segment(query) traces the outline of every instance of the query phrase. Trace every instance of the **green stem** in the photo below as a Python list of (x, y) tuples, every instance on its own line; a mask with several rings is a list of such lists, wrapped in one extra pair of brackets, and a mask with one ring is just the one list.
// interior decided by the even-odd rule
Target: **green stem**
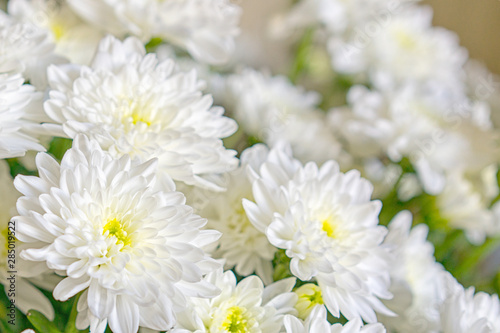
[(314, 29), (310, 28), (305, 31), (303, 36), (300, 40), (296, 51), (295, 58), (290, 71), (289, 75), (289, 79), (295, 84), (296, 84), (299, 77), (304, 72), (307, 67), (308, 60), (312, 43), (314, 38)]
[(460, 264), (458, 266), (454, 273), (455, 273), (455, 276), (470, 276), (474, 271), (473, 269), (480, 264), (482, 258), (483, 258), (491, 253), (495, 250), (500, 246), (500, 238), (490, 238), (485, 241), (481, 246), (475, 248), (467, 258)]

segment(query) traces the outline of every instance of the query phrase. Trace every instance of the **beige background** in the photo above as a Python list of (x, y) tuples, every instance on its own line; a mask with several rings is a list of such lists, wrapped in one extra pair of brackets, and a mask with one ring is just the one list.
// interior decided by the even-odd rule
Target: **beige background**
[(460, 37), (461, 44), (468, 49), (471, 58), (483, 61), (491, 71), (500, 74), (500, 0), (425, 0), (424, 3), (430, 4), (434, 9), (434, 24), (455, 31)]

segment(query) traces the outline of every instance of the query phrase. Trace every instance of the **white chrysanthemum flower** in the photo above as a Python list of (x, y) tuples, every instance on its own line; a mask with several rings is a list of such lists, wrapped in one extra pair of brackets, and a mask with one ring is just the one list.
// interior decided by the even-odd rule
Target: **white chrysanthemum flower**
[(295, 87), (285, 76), (272, 76), (268, 73), (258, 71), (251, 69), (245, 69), (241, 73), (230, 75), (225, 82), (226, 90), (223, 103), (228, 106), (231, 111), (232, 116), (237, 120), (241, 127), (246, 133), (259, 139), (264, 140), (269, 136), (269, 132), (280, 130), (287, 120), (289, 116), (303, 114), (311, 112), (315, 109), (321, 97), (315, 92), (306, 92), (303, 88)]
[[(18, 256), (19, 252), (24, 248), (24, 244), (20, 243), (16, 238), (16, 227), (20, 227), (9, 222), (16, 213), (15, 205), (20, 193), (16, 191), (13, 184), (13, 180), (9, 172), (9, 167), (5, 161), (0, 160), (0, 283), (4, 286), (5, 292), (9, 297), (15, 301), (14, 305), (26, 314), (29, 310), (33, 309), (38, 311), (45, 315), (48, 319), (53, 320), (55, 315), (54, 310), (50, 302), (41, 291), (36, 288), (33, 284), (46, 289), (52, 289), (54, 285), (52, 276), (47, 275), (48, 269), (44, 263), (34, 264), (31, 262), (26, 262)], [(12, 275), (12, 271), (17, 272)]]
[(33, 24), (21, 22), (9, 16), (3, 12), (0, 12), (0, 72), (10, 72), (21, 73), (25, 79), (38, 88), (44, 89), (47, 83), (46, 74), (47, 67), (51, 64), (57, 64), (65, 62), (63, 58), (59, 57), (54, 54), (55, 45), (50, 41), (47, 33)]
[(315, 284), (311, 283), (307, 283), (294, 290), (298, 297), (297, 303), (295, 304), (295, 308), (298, 312), (297, 317), (303, 320), (305, 320), (311, 313), (314, 310), (318, 307), (323, 307), (324, 309), (324, 304), (322, 296), (321, 289)]
[(272, 33), (278, 37), (285, 37), (298, 30), (302, 30), (307, 27), (319, 27), (327, 31), (329, 35), (342, 36), (351, 31), (358, 29), (364, 28), (363, 25), (370, 21), (382, 20), (394, 10), (399, 4), (392, 4), (386, 0), (355, 0), (351, 1), (335, 0), (300, 0), (287, 12), (277, 16), (272, 23)]
[(365, 87), (355, 85), (348, 93), (349, 107), (332, 109), (329, 115), (330, 126), (346, 141), (346, 150), (355, 157), (370, 158), (385, 155), (395, 162), (399, 162), (404, 157), (408, 157), (415, 168), (426, 192), (436, 194), (443, 190), (445, 182), (444, 176), (445, 172), (453, 170), (469, 171), (479, 170), (499, 160), (500, 152), (498, 147), (499, 133), (491, 128), (491, 123), (484, 123), (484, 114), (489, 114), (485, 104), (472, 103), (464, 94), (447, 90), (434, 85), (422, 86), (408, 83), (395, 90), (369, 90)]
[[(500, 223), (494, 213), (490, 208), (491, 201), (498, 195), (498, 187), (496, 178), (497, 170), (496, 164), (485, 169), (476, 177), (470, 177), (459, 172), (453, 172), (447, 175), (444, 189), (436, 198), (435, 205), (440, 218), (444, 219), (445, 226), (454, 229), (460, 229), (464, 230), (468, 240), (473, 244), (478, 245), (482, 244), (487, 236), (495, 236), (500, 234)], [(497, 189), (488, 195), (484, 185), (494, 185)]]
[(225, 63), (234, 49), (234, 37), (239, 33), (238, 26), (240, 14), (240, 8), (228, 0), (171, 0), (167, 1), (151, 0), (144, 1), (124, 0), (68, 0), (69, 5), (84, 19), (112, 34), (121, 38), (132, 35), (147, 43), (152, 37), (160, 37), (171, 43), (186, 49), (191, 55), (199, 61), (215, 64)]
[(320, 165), (329, 160), (334, 159), (344, 168), (348, 166), (351, 162), (350, 156), (346, 152), (342, 150), (342, 146), (335, 134), (330, 128), (327, 123), (327, 119), (324, 112), (318, 110), (302, 114), (292, 115), (288, 116), (280, 126), (274, 127), (270, 127), (270, 131), (266, 132), (265, 142), (272, 147), (280, 143), (279, 142), (284, 141), (290, 144), (294, 152), (295, 157), (304, 163), (312, 161)]
[(83, 67), (78, 71), (54, 66), (49, 68), (50, 98), (45, 104), (46, 113), (55, 121), (62, 124), (66, 134), (70, 137), (83, 133), (98, 141), (102, 148), (117, 156), (127, 154), (145, 161), (155, 157), (159, 159), (158, 172), (179, 181), (220, 191), (218, 186), (204, 178), (212, 174), (228, 172), (237, 166), (236, 152), (225, 149), (221, 139), (235, 133), (237, 126), (234, 121), (222, 116), (223, 108), (213, 107), (211, 96), (201, 94), (202, 82), (198, 81), (194, 71), (187, 73), (176, 71), (174, 62), (170, 60), (159, 63), (154, 54), (145, 54), (145, 48), (137, 38), (130, 38), (121, 42), (110, 36), (102, 41), (91, 67)]
[(211, 256), (218, 258), (223, 258), (227, 269), (234, 268), (235, 272), (241, 276), (248, 276), (255, 272), (263, 281), (266, 285), (272, 282), (272, 276), (273, 272), (272, 261), (276, 252), (276, 248), (270, 244), (265, 234), (255, 228), (248, 219), (242, 205), (242, 198), (253, 200), (251, 184), (246, 174), (247, 165), (258, 167), (267, 155), (267, 149), (262, 145), (257, 145), (243, 151), (241, 158), (241, 164), (239, 168), (226, 175), (224, 182), (227, 191), (220, 193), (206, 193), (206, 204), (199, 214), (208, 219), (207, 227), (220, 231), (223, 236), (219, 239), (218, 246)]
[(338, 317), (341, 312), (347, 319), (362, 318), (368, 322), (376, 322), (375, 310), (390, 315), (390, 313), (378, 298), (390, 298), (389, 288), (389, 254), (387, 249), (381, 244), (386, 233), (386, 228), (378, 225), (378, 216), (381, 206), (380, 201), (371, 201), (372, 187), (368, 181), (361, 178), (358, 171), (352, 170), (345, 174), (340, 172), (337, 164), (332, 161), (326, 162), (320, 169), (312, 162), (304, 166), (291, 157), (291, 152), (281, 146), (272, 150), (267, 159), (258, 170), (254, 170), (253, 194), (255, 202), (244, 200), (243, 204), (248, 217), (258, 230), (265, 232), (271, 244), (286, 251), (286, 255), (291, 258), (290, 267), (292, 274), (305, 281), (315, 278), (321, 289), (324, 301), (330, 312)]
[(103, 32), (81, 20), (76, 14), (71, 11), (66, 2), (57, 2), (53, 0), (13, 0), (8, 3), (8, 13), (21, 21), (33, 24), (39, 28), (47, 32), (51, 40), (55, 45), (55, 53), (70, 59), (71, 63), (88, 64), (92, 58), (99, 42), (104, 36)]
[(158, 330), (168, 330), (175, 322), (175, 312), (184, 309), (189, 296), (208, 297), (217, 296), (219, 289), (202, 279), (205, 274), (218, 268), (219, 264), (205, 254), (200, 248), (215, 241), (219, 236), (219, 232), (200, 230), (207, 221), (192, 213), (192, 208), (184, 205), (185, 199), (183, 195), (172, 188), (157, 189), (155, 173), (156, 160), (140, 164), (133, 162), (127, 154), (116, 160), (109, 153), (102, 151), (97, 142), (88, 140), (84, 135), (75, 137), (72, 148), (65, 153), (60, 165), (46, 153), (38, 153), (37, 164), (40, 177), (18, 176), (13, 183), (24, 196), (18, 200), (17, 207), (19, 214), (15, 219), (18, 225), (18, 239), (33, 246), (20, 254), (26, 260), (45, 262), (49, 268), (66, 277), (55, 287), (53, 295), (56, 300), (64, 301), (83, 291), (78, 303), (78, 315), (76, 325), (80, 330), (90, 325), (91, 332), (104, 332), (107, 323), (114, 332), (136, 332), (140, 326)]
[(434, 81), (454, 87), (464, 79), (462, 67), (467, 59), (467, 51), (459, 46), (458, 37), (453, 33), (442, 28), (432, 27), (432, 11), (430, 7), (418, 6), (412, 6), (401, 10), (397, 10), (384, 20), (383, 24), (376, 24), (376, 30), (372, 32), (373, 27), (358, 30), (347, 39), (343, 38), (332, 37), (329, 44), (329, 50), (332, 56), (334, 69), (341, 72), (363, 72), (371, 75), (373, 80), (386, 83), (395, 84), (409, 80), (421, 82)]
[(399, 316), (391, 317), (382, 316), (378, 319), (392, 332), (435, 332), (439, 329), (440, 321), (439, 309), (445, 297), (445, 286), (441, 275), (443, 268), (433, 257), (434, 247), (426, 240), (428, 229), (427, 225), (420, 224), (411, 229), (412, 219), (411, 212), (403, 211), (394, 217), (388, 226), (389, 232), (384, 243), (393, 248), (394, 260), (391, 265), (391, 290), (395, 298), (384, 302), (388, 307)]
[(261, 332), (270, 333), (279, 333), (283, 325), (283, 315), (296, 313), (293, 306), (296, 301), (296, 295), (291, 291), (295, 283), (295, 278), (284, 279), (265, 287), (260, 279), (256, 276), (250, 276), (237, 283), (233, 272), (219, 270), (206, 276), (207, 283), (214, 284), (222, 290), (221, 294), (211, 299), (203, 299), (194, 297), (190, 298), (190, 307), (183, 313), (179, 314), (178, 326), (171, 332), (221, 333), (242, 332), (257, 333)]
[(0, 129), (0, 159), (7, 158), (24, 156), (27, 150), (44, 151), (45, 149), (38, 141), (37, 139), (43, 128), (39, 123), (48, 119), (43, 111), (42, 100), (42, 93), (35, 91), (34, 87), (24, 84), (24, 78), (19, 74), (14, 74), (10, 75), (4, 73), (0, 75), (0, 116), (1, 120)]
[(359, 318), (353, 319), (344, 325), (336, 324), (331, 325), (327, 320), (327, 314), (324, 307), (319, 307), (314, 309), (310, 316), (304, 321), (301, 320), (291, 315), (286, 315), (284, 321), (285, 330), (284, 333), (363, 333), (385, 333), (386, 331), (383, 326), (379, 323), (364, 325)]
[(465, 290), (448, 272), (443, 273), (446, 283), (447, 297), (441, 309), (441, 319), (442, 325), (440, 333), (470, 333), (474, 332), (489, 333), (500, 332), (500, 303), (498, 295), (494, 294), (492, 295), (482, 292), (474, 293), (474, 288), (471, 287)]
[[(320, 99), (318, 93), (294, 86), (285, 76), (272, 76), (268, 73), (247, 68), (240, 73), (230, 75), (225, 80), (219, 102), (227, 107), (231, 114), (246, 134), (266, 143), (270, 146), (274, 146), (280, 141), (286, 141), (292, 146), (297, 158), (303, 161), (308, 161), (312, 160), (320, 164), (330, 159), (340, 159), (347, 162), (347, 156), (343, 155), (340, 144), (328, 127), (324, 113), (316, 109)], [(310, 147), (312, 143), (316, 148), (311, 151)]]

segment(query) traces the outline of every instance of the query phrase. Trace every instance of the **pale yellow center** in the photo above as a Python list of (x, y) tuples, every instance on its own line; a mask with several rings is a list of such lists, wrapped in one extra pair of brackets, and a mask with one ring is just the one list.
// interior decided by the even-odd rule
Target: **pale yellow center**
[(415, 48), (417, 44), (417, 43), (414, 37), (410, 34), (406, 32), (401, 30), (397, 30), (395, 33), (395, 37), (397, 41), (403, 49), (405, 49), (410, 50)]
[(57, 22), (52, 22), (50, 25), (50, 30), (51, 30), (55, 40), (58, 41), (62, 38), (65, 33), (65, 29), (63, 25)]
[(308, 283), (298, 288), (295, 292), (297, 294), (298, 298), (295, 308), (298, 312), (298, 316), (302, 319), (307, 318), (315, 306), (324, 304), (323, 302), (321, 290), (316, 284)]
[(328, 218), (321, 221), (322, 223), (322, 229), (325, 233), (326, 231), (327, 236), (331, 238), (337, 238), (337, 228), (333, 218), (332, 217), (328, 217)]
[(245, 316), (246, 309), (241, 307), (233, 306), (228, 309), (227, 316), (220, 328), (222, 332), (241, 333), (245, 333), (249, 332), (248, 325), (248, 319), (246, 315)]
[(132, 241), (126, 230), (119, 220), (115, 218), (108, 220), (106, 224), (103, 229), (103, 235), (104, 235), (108, 232), (107, 238), (108, 237), (116, 237), (117, 241), (115, 242), (120, 243), (121, 243), (125, 246), (129, 245), (133, 242)]

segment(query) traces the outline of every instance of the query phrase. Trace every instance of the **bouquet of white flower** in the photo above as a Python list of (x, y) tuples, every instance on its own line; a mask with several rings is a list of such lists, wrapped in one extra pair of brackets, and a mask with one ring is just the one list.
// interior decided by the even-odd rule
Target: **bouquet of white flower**
[(269, 333), (379, 332), (500, 333), (500, 111), (498, 79), (469, 57), (452, 32), (432, 26), (432, 10), (414, 0), (308, 0), (236, 3), (228, 0), (9, 0), (0, 16), (0, 299), (0, 332), (74, 333), (78, 332)]

